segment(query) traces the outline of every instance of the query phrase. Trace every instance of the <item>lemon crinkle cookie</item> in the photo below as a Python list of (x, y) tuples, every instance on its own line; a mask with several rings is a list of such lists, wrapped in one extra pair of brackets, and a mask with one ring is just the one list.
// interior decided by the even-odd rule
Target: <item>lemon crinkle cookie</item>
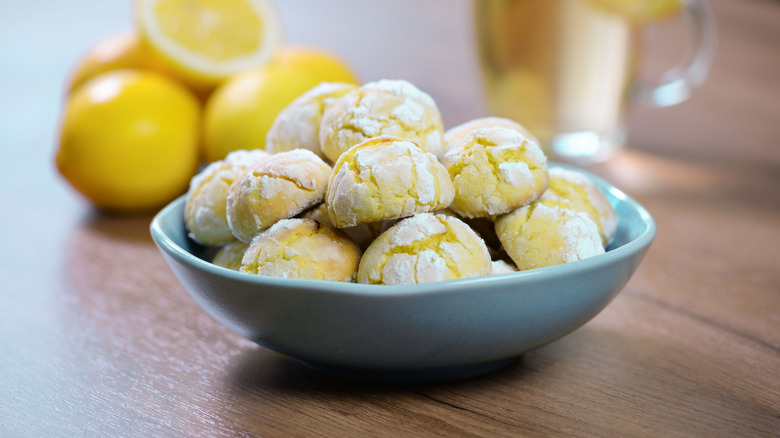
[(368, 83), (345, 95), (324, 113), (320, 128), (320, 146), (324, 155), (334, 163), (340, 155), (351, 147), (373, 137), (384, 135), (396, 136), (413, 140), (422, 148), (438, 157), (443, 153), (443, 126), (440, 113), (433, 99), (410, 83), (403, 80), (382, 80)]
[[(391, 221), (379, 221), (377, 222), (365, 223), (350, 227), (340, 228), (340, 231), (344, 232), (361, 250), (365, 250), (376, 237), (388, 227), (387, 223)], [(325, 203), (321, 203), (317, 207), (307, 210), (300, 217), (311, 219), (323, 224), (334, 226), (327, 211)]]
[(516, 130), (502, 127), (476, 129), (466, 137), (454, 148), (447, 151), (442, 160), (447, 169), (455, 187), (456, 195), (450, 208), (460, 215), (469, 218), (493, 216), (506, 213), (529, 203), (537, 198), (547, 189), (549, 181), (546, 157), (537, 143)]
[(512, 264), (511, 264), (504, 260), (495, 260), (491, 262), (491, 275), (498, 275), (508, 273), (513, 273), (518, 271), (516, 267)]
[(214, 264), (229, 269), (238, 271), (240, 268), (242, 263), (243, 255), (249, 244), (234, 239), (233, 241), (221, 247), (211, 262)]
[(617, 228), (617, 216), (608, 199), (592, 180), (583, 173), (563, 168), (556, 167), (549, 170), (550, 183), (548, 191), (570, 201), (574, 209), (588, 214), (598, 227), (603, 243), (605, 247), (611, 243), (614, 238)]
[(372, 222), (409, 216), (417, 213), (430, 212), (445, 208), (452, 202), (455, 192), (447, 171), (434, 155), (423, 150), (412, 141), (394, 137), (382, 136), (368, 140), (353, 147), (340, 156), (334, 166), (325, 201), (329, 218), (336, 227), (341, 228)]
[(360, 262), (357, 277), (359, 283), (396, 285), (425, 283), (453, 279), (489, 275), (492, 271), (491, 259), (484, 243), (470, 227), (455, 217), (429, 213), (422, 213), (399, 221), (378, 237), (366, 250)]
[(490, 116), (471, 120), (446, 130), (443, 137), (445, 151), (454, 148), (460, 142), (470, 135), (474, 130), (482, 128), (501, 127), (516, 130), (538, 144), (538, 140), (522, 125), (508, 118)]
[(244, 253), (240, 272), (277, 277), (351, 282), (355, 280), (361, 253), (360, 249), (344, 234), (333, 227), (319, 223), (310, 219), (294, 218), (281, 220), (255, 237)]
[(266, 136), (266, 144), (265, 148), (269, 153), (274, 153), (302, 148), (310, 150), (323, 158), (319, 143), (319, 129), (324, 112), (335, 104), (341, 96), (358, 88), (354, 84), (339, 82), (322, 82), (297, 98), (280, 112), (274, 121)]
[(226, 214), (226, 200), (228, 189), (233, 182), (237, 179), (251, 166), (271, 156), (262, 150), (237, 150), (228, 154), (224, 160), (213, 162), (191, 179), (184, 212), (185, 224), (191, 238), (202, 245), (221, 245), (232, 241), (234, 237), (228, 225)]
[(505, 250), (520, 270), (525, 270), (556, 265), (583, 259), (605, 253), (597, 227), (587, 214), (575, 211), (569, 201), (559, 197), (546, 195), (531, 203), (496, 219), (496, 232)]
[(311, 151), (304, 149), (297, 149), (276, 154), (250, 168), (229, 187), (227, 198), (227, 214), (228, 224), (234, 236), (241, 241), (249, 243), (254, 236), (280, 220), (293, 217), (324, 199), (331, 170), (330, 166)]

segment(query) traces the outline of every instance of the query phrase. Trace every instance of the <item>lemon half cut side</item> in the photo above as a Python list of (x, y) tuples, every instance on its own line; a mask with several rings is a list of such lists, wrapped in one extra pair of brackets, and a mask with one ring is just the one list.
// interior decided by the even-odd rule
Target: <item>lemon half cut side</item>
[(234, 74), (261, 65), (271, 59), (283, 40), (283, 28), (282, 19), (272, 0), (136, 0), (135, 4), (139, 31), (146, 44), (162, 58), (187, 81), (203, 87), (213, 86)]

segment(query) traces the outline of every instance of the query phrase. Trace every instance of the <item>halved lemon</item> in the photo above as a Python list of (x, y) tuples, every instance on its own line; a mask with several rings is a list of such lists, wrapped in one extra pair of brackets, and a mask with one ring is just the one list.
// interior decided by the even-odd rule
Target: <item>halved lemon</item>
[(281, 17), (272, 0), (135, 0), (137, 26), (144, 42), (186, 83), (197, 89), (206, 90), (214, 87), (226, 78), (236, 73), (262, 65), (274, 55), (283, 38), (283, 25)]
[(590, 0), (591, 3), (602, 8), (618, 15), (630, 21), (640, 24), (664, 19), (675, 15), (683, 6), (680, 0)]

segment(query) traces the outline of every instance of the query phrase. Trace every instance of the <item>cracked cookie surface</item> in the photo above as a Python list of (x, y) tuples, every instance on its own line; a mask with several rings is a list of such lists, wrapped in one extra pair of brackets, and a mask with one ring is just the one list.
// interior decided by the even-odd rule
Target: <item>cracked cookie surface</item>
[(455, 196), (454, 188), (445, 168), (434, 155), (424, 151), (414, 142), (396, 137), (380, 136), (356, 145), (340, 156), (334, 166), (325, 201), (330, 220), (338, 228), (350, 227), (360, 224), (409, 216), (418, 213), (435, 211), (447, 207)]
[(602, 242), (605, 247), (611, 243), (617, 230), (617, 215), (603, 192), (586, 176), (579, 172), (562, 168), (554, 168), (549, 170), (550, 182), (548, 192), (555, 194), (570, 201), (574, 209), (588, 214), (598, 227)]
[(469, 134), (455, 147), (447, 151), (442, 159), (457, 192), (450, 208), (458, 214), (466, 218), (488, 217), (506, 213), (529, 203), (541, 195), (548, 187), (547, 159), (538, 144), (516, 130), (502, 127), (478, 128)]
[(465, 223), (454, 217), (440, 214), (422, 213), (399, 221), (378, 237), (366, 250), (360, 262), (357, 279), (359, 283), (400, 285), (401, 284), (417, 284), (461, 278), (489, 275), (492, 271), (491, 259), (486, 246), (480, 237)]
[(443, 152), (443, 125), (440, 113), (433, 99), (410, 83), (402, 80), (382, 80), (368, 83), (345, 95), (327, 111), (323, 116), (320, 128), (320, 146), (325, 157), (334, 163), (341, 154), (353, 146), (373, 137), (385, 135), (395, 136), (412, 140), (425, 150), (439, 157)]
[(264, 230), (280, 220), (293, 217), (324, 199), (331, 171), (331, 167), (311, 151), (303, 149), (278, 153), (250, 168), (229, 187), (227, 198), (227, 214), (228, 224), (234, 236), (241, 241), (249, 243), (256, 234)]
[(319, 130), (323, 115), (328, 110), (343, 96), (357, 88), (354, 84), (338, 82), (323, 82), (303, 94), (297, 98), (281, 111), (275, 119), (266, 137), (266, 150), (270, 153), (274, 153), (302, 148), (307, 149), (324, 158), (319, 143)]
[(344, 234), (331, 226), (319, 223), (311, 219), (295, 218), (280, 220), (269, 228), (256, 236), (244, 252), (240, 272), (277, 277), (351, 282), (355, 280), (361, 253), (360, 249)]
[(444, 132), (444, 151), (452, 149), (459, 143), (471, 134), (474, 130), (483, 128), (500, 127), (516, 130), (534, 142), (539, 143), (537, 139), (522, 125), (508, 118), (489, 116), (471, 120), (450, 128)]
[(568, 200), (555, 196), (545, 195), (530, 204), (498, 217), (495, 222), (496, 232), (505, 250), (519, 270), (525, 270), (561, 264), (583, 259), (605, 253), (597, 227), (587, 214), (575, 211)]
[(231, 184), (242, 175), (251, 166), (271, 156), (262, 150), (239, 150), (229, 153), (224, 160), (213, 162), (191, 179), (184, 212), (185, 225), (191, 238), (202, 245), (221, 245), (232, 241), (234, 237), (228, 225), (226, 209), (226, 199), (228, 190)]

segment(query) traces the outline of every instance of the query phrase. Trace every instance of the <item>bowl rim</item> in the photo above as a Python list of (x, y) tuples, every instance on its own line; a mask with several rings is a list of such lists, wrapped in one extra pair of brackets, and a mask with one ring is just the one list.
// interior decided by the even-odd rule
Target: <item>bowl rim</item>
[(579, 168), (558, 163), (550, 163), (555, 166), (582, 172), (594, 181), (598, 187), (621, 202), (628, 203), (638, 214), (645, 228), (637, 237), (616, 248), (610, 249), (602, 254), (581, 260), (554, 266), (538, 268), (530, 270), (461, 279), (457, 279), (412, 285), (380, 285), (307, 279), (297, 279), (262, 276), (237, 271), (212, 264), (191, 253), (179, 245), (164, 231), (163, 220), (173, 214), (186, 200), (186, 194), (179, 197), (160, 210), (151, 221), (150, 232), (155, 243), (166, 253), (178, 261), (195, 269), (205, 271), (212, 275), (225, 277), (229, 280), (251, 284), (259, 287), (290, 288), (301, 290), (314, 290), (345, 295), (382, 297), (431, 295), (450, 292), (454, 289), (489, 288), (509, 284), (517, 286), (527, 283), (536, 283), (563, 277), (573, 276), (583, 272), (590, 271), (629, 257), (647, 247), (652, 243), (657, 232), (657, 224), (647, 209), (627, 194), (599, 177)]

